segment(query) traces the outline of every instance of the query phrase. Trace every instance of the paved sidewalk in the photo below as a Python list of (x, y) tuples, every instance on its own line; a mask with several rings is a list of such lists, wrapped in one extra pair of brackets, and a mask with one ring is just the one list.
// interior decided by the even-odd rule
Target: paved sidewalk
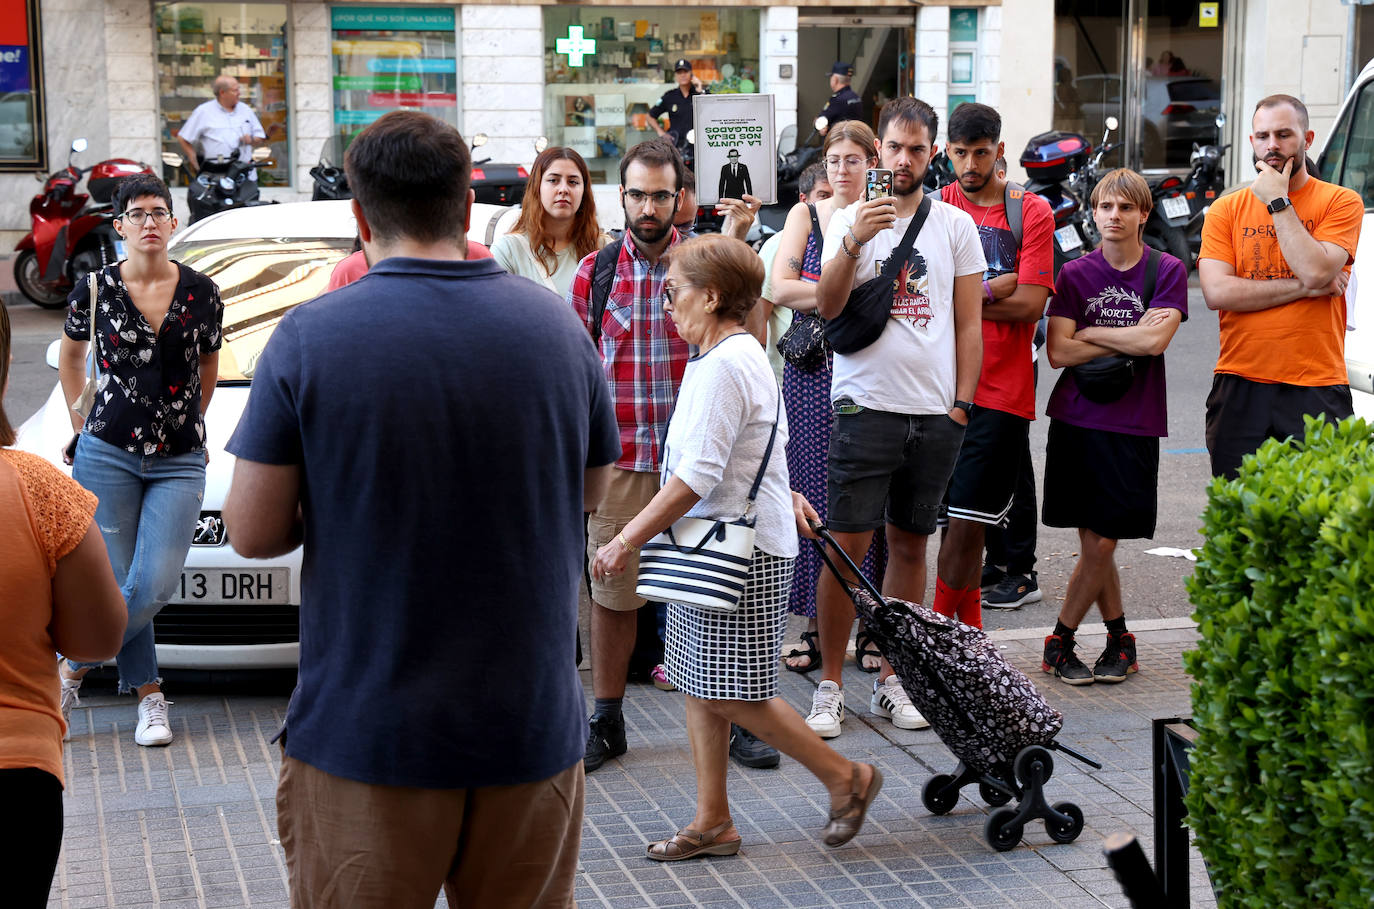
[[(1057, 753), (1047, 799), (1077, 801), (1087, 820), (1075, 844), (1055, 845), (1038, 822), (1027, 827), (1024, 843), (1009, 853), (995, 853), (982, 838), (988, 810), (971, 787), (949, 815), (933, 818), (920, 804), (920, 788), (932, 773), (950, 771), (955, 762), (931, 731), (901, 731), (867, 713), (871, 676), (849, 665), (845, 677), (849, 713), (835, 746), (850, 758), (873, 761), (887, 780), (862, 833), (848, 846), (830, 851), (818, 840), (829, 802), (821, 785), (792, 759), (773, 770), (729, 769), (733, 814), (745, 844), (739, 856), (661, 865), (643, 858), (645, 844), (686, 825), (692, 814), (694, 783), (683, 719), (682, 695), (633, 684), (626, 699), (630, 752), (589, 776), (577, 900), (581, 907), (729, 906), (748, 907), (1127, 907), (1100, 849), (1103, 837), (1121, 830), (1133, 831), (1153, 857), (1150, 720), (1189, 712), (1188, 681), (1180, 655), (1197, 637), (1188, 621), (1138, 622), (1141, 672), (1118, 686), (1067, 687), (1038, 671), (1043, 629), (995, 633), (1011, 662), (1028, 673), (1067, 718), (1060, 740), (1101, 760), (1105, 769), (1096, 772)], [(172, 713), (178, 740), (167, 749), (142, 749), (132, 743), (133, 701), (90, 696), (75, 713), (67, 757), (66, 838), (50, 905), (65, 907), (285, 907), (285, 868), (276, 838), (273, 798), (278, 759), (269, 739), (283, 718), (283, 697), (178, 697)], [(812, 677), (783, 672), (783, 696), (800, 711), (810, 708)], [(1192, 904), (1215, 905), (1194, 850)], [(1091, 662), (1104, 637), (1087, 630), (1079, 636), (1085, 661)]]

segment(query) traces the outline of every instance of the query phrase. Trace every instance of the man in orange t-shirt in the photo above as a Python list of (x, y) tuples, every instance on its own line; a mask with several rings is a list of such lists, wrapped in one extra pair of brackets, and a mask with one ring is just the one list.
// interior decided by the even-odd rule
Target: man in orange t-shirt
[(1303, 415), (1320, 414), (1335, 421), (1353, 413), (1344, 355), (1346, 312), (1344, 294), (1365, 211), (1360, 196), (1348, 188), (1326, 183), (1308, 174), (1303, 163), (1313, 139), (1305, 104), (1288, 94), (1262, 98), (1253, 114), (1251, 139), (1259, 174), (1250, 187), (1218, 199), (1207, 213), (1198, 268), (1207, 307), (1219, 311), (1220, 350), (1206, 412), (1206, 439), (1213, 475), (1234, 477), (1245, 455), (1256, 450), (1265, 439), (1303, 435)]

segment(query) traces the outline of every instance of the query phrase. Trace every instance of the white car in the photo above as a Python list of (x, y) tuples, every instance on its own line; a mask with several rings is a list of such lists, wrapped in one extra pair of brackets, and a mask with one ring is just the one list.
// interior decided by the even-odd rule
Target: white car
[[(301, 550), (277, 559), (247, 561), (229, 546), (220, 514), (236, 460), (224, 449), (246, 404), (255, 364), (276, 324), (287, 310), (324, 292), (334, 265), (352, 251), (356, 230), (349, 201), (322, 201), (253, 207), (217, 214), (179, 232), (169, 244), (169, 256), (211, 277), (219, 287), (225, 307), (218, 382), (206, 419), (210, 451), (203, 507), (177, 592), (153, 624), (161, 667), (209, 670), (290, 668), (297, 664)], [(56, 386), (42, 408), (19, 428), (16, 447), (39, 454), (66, 471), (59, 453), (72, 434), (60, 386)], [(469, 238), (488, 245), (509, 230), (516, 217), (516, 208), (475, 204)], [(48, 350), (48, 364), (56, 369), (58, 340)]]
[(1365, 204), (1365, 213), (1351, 278), (1346, 294), (1348, 317), (1346, 344), (1347, 369), (1356, 414), (1374, 423), (1374, 61), (1367, 63), (1347, 95), (1340, 112), (1316, 158), (1323, 180), (1346, 186), (1360, 194)]

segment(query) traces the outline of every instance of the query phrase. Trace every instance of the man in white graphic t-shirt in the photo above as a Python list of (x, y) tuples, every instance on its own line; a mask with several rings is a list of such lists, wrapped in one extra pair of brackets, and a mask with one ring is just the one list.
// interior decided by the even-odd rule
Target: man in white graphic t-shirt
[[(977, 229), (968, 213), (932, 198), (929, 213), (897, 278), (889, 319), (878, 339), (860, 351), (835, 355), (831, 397), (834, 415), (828, 466), (828, 524), (842, 548), (860, 562), (875, 530), (885, 525), (890, 554), (883, 587), (884, 595), (921, 603), (926, 593), (926, 541), (936, 528), (938, 510), (959, 451), (982, 363), (982, 277), (986, 264)], [(820, 316), (832, 320), (844, 310), (851, 290), (875, 278), (898, 246), (924, 198), (922, 182), (934, 149), (939, 120), (931, 106), (917, 99), (904, 96), (883, 106), (877, 143), (883, 167), (893, 171), (893, 197), (857, 202), (833, 215), (825, 236), (817, 298)], [(844, 713), (840, 674), (854, 616), (853, 604), (832, 576), (822, 575), (817, 594), (823, 680), (818, 687), (807, 722), (822, 738), (838, 736)], [(909, 700), (885, 659), (870, 702), (871, 711), (908, 730), (928, 725)]]

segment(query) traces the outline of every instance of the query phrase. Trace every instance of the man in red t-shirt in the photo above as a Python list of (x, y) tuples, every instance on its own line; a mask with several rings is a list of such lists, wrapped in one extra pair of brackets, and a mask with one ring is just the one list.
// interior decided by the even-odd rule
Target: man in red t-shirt
[[(959, 183), (943, 188), (940, 199), (969, 213), (977, 224), (988, 267), (984, 283), (983, 332), (984, 356), (973, 409), (946, 497), (948, 527), (939, 552), (934, 610), (981, 628), (981, 576), (986, 527), (1005, 527), (1021, 471), (1029, 468), (1028, 447), (1029, 422), (1034, 419), (1035, 394), (1031, 354), (1035, 330), (1053, 286), (1053, 214), (1041, 197), (1008, 185), (995, 168), (1004, 151), (999, 113), (984, 104), (966, 103), (956, 108), (949, 121), (947, 151)], [(1020, 208), (1021, 236), (1018, 241), (1008, 216), (1007, 205)]]

